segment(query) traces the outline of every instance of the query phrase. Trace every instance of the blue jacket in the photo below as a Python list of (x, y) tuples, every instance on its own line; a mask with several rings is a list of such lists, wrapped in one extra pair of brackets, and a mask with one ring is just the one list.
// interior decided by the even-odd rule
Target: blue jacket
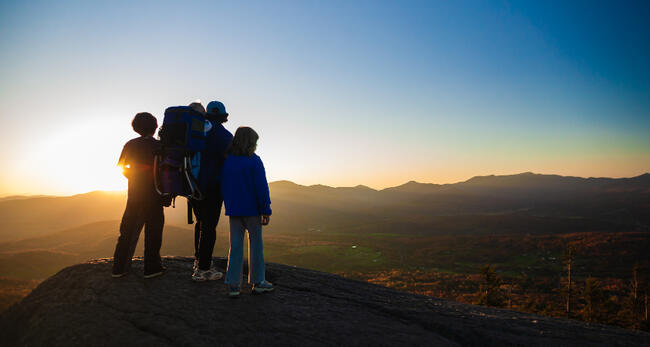
[(206, 147), (200, 154), (200, 170), (198, 176), (199, 187), (203, 190), (208, 190), (218, 188), (220, 184), (221, 170), (226, 157), (226, 153), (229, 145), (232, 140), (233, 136), (222, 124), (216, 124), (212, 121), (212, 127), (206, 137)]
[(235, 156), (231, 154), (227, 158), (223, 166), (221, 178), (221, 185), (225, 206), (225, 214), (229, 216), (244, 216), (271, 215), (272, 211), (269, 204), (271, 204), (269, 190), (264, 167), (261, 158), (254, 153), (252, 157), (242, 156)]

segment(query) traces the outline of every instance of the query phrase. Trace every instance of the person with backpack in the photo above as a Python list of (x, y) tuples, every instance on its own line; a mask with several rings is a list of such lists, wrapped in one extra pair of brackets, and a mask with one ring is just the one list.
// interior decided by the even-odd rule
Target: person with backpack
[(197, 180), (203, 196), (203, 200), (192, 200), (192, 205), (197, 221), (195, 228), (195, 261), (192, 279), (196, 281), (218, 280), (224, 275), (212, 267), (212, 256), (216, 239), (216, 231), (223, 203), (221, 188), (221, 171), (226, 156), (226, 152), (234, 136), (223, 125), (228, 119), (228, 114), (223, 103), (216, 101), (211, 101), (207, 106), (205, 117), (211, 124), (211, 129), (207, 132), (205, 149), (200, 152), (200, 168)]
[[(194, 244), (195, 252), (194, 254), (195, 258), (193, 267), (193, 271), (197, 270), (199, 259), (199, 245), (201, 230), (201, 223), (197, 220), (194, 226)], [(199, 100), (191, 103), (187, 106), (200, 113), (205, 117), (207, 112)], [(212, 124), (206, 119), (206, 124), (204, 128), (206, 131), (206, 138), (208, 133), (212, 129)], [(201, 202), (194, 200), (188, 202), (188, 209), (192, 209), (192, 205), (198, 207)], [(200, 153), (195, 159), (198, 158), (198, 164), (199, 172), (193, 171), (194, 177), (198, 179), (198, 176), (200, 172)], [(189, 220), (191, 218), (191, 212), (188, 211), (188, 218), (188, 223), (192, 223)], [(192, 163), (196, 165), (197, 160), (193, 160)], [(193, 212), (196, 214), (196, 211)]]
[(228, 296), (237, 298), (240, 294), (243, 260), (243, 242), (244, 234), (248, 229), (249, 241), (249, 266), (248, 279), (253, 285), (252, 289), (253, 293), (261, 293), (273, 291), (274, 287), (271, 283), (265, 280), (265, 265), (263, 251), (262, 226), (269, 224), (272, 211), (270, 207), (271, 201), (264, 166), (261, 159), (255, 153), (259, 136), (251, 127), (239, 127), (236, 132), (231, 144), (228, 156), (224, 163), (221, 178), (221, 186), (227, 215), (230, 220), (230, 248), (225, 282), (228, 286)]
[(158, 126), (156, 118), (149, 113), (143, 112), (135, 115), (132, 121), (133, 130), (141, 136), (128, 141), (123, 148), (118, 163), (123, 169), (123, 174), (128, 180), (128, 194), (126, 206), (120, 226), (120, 233), (115, 250), (112, 273), (112, 277), (117, 278), (127, 275), (130, 269), (133, 256), (143, 225), (145, 229), (144, 271), (144, 278), (151, 278), (163, 275), (166, 269), (161, 262), (160, 252), (164, 220), (163, 202), (154, 185), (153, 168), (155, 153), (159, 150), (160, 144), (153, 136)]

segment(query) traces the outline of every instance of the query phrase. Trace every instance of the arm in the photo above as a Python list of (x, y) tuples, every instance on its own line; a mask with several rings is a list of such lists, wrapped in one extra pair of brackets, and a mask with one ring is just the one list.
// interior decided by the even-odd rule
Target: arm
[(256, 161), (254, 170), (253, 175), (253, 181), (258, 205), (258, 209), (263, 217), (263, 225), (265, 220), (268, 225), (269, 216), (273, 213), (270, 207), (271, 202), (269, 189), (264, 167), (262, 162), (260, 158), (256, 156)]
[(128, 142), (123, 148), (119, 158), (118, 161), (117, 166), (121, 167), (122, 169), (122, 173), (128, 180), (130, 176), (130, 166), (128, 162)]

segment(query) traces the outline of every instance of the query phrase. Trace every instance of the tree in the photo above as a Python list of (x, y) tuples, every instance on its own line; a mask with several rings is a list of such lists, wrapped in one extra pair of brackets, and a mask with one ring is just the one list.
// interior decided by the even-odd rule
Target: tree
[(572, 279), (571, 274), (572, 276), (572, 267), (574, 260), (576, 251), (575, 250), (575, 246), (571, 244), (568, 244), (565, 251), (563, 258), (566, 265), (567, 273), (567, 282), (566, 305), (566, 315), (569, 319), (571, 312), (571, 289)]
[(534, 289), (535, 284), (532, 278), (526, 274), (523, 271), (519, 277), (519, 282), (522, 294), (528, 294), (529, 290)]
[(583, 313), (583, 319), (588, 322), (596, 322), (599, 318), (600, 305), (602, 304), (604, 298), (604, 294), (601, 288), (601, 283), (596, 279), (592, 277), (588, 277), (585, 282), (585, 286), (583, 290), (583, 298), (585, 302), (585, 305)]
[(628, 303), (628, 308), (630, 322), (633, 327), (638, 328), (644, 325), (643, 321), (647, 321), (647, 288), (648, 284), (647, 273), (647, 267), (638, 265), (638, 263), (634, 265), (632, 272), (632, 277), (630, 281), (630, 295), (627, 301)]
[(501, 278), (497, 275), (493, 266), (488, 264), (481, 268), (480, 272), (483, 277), (483, 280), (479, 288), (479, 298), (477, 304), (487, 306), (492, 306), (501, 307), (505, 305), (503, 296), (500, 290), (500, 286), (502, 282)]
[(641, 324), (641, 329), (643, 330), (650, 331), (650, 322), (648, 319), (648, 297), (647, 293), (648, 289), (647, 286), (644, 292), (644, 319)]
[(639, 267), (638, 263), (636, 263), (633, 268), (633, 277), (631, 283), (632, 295), (635, 305), (637, 304), (639, 287)]
[(643, 292), (643, 299), (645, 307), (645, 320), (647, 323), (648, 319), (648, 292), (647, 290)]
[(630, 297), (628, 300), (629, 304), (629, 309), (631, 314), (630, 321), (633, 327), (638, 327), (640, 324), (640, 317), (642, 313), (642, 300), (639, 294), (639, 292), (641, 285), (641, 281), (639, 272), (640, 268), (637, 262), (632, 269), (632, 278), (630, 282)]

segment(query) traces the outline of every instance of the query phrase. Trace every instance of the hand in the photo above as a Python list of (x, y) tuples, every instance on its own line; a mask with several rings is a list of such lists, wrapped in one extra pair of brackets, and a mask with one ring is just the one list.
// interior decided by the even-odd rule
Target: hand
[(261, 225), (268, 225), (270, 222), (270, 215), (261, 215)]

